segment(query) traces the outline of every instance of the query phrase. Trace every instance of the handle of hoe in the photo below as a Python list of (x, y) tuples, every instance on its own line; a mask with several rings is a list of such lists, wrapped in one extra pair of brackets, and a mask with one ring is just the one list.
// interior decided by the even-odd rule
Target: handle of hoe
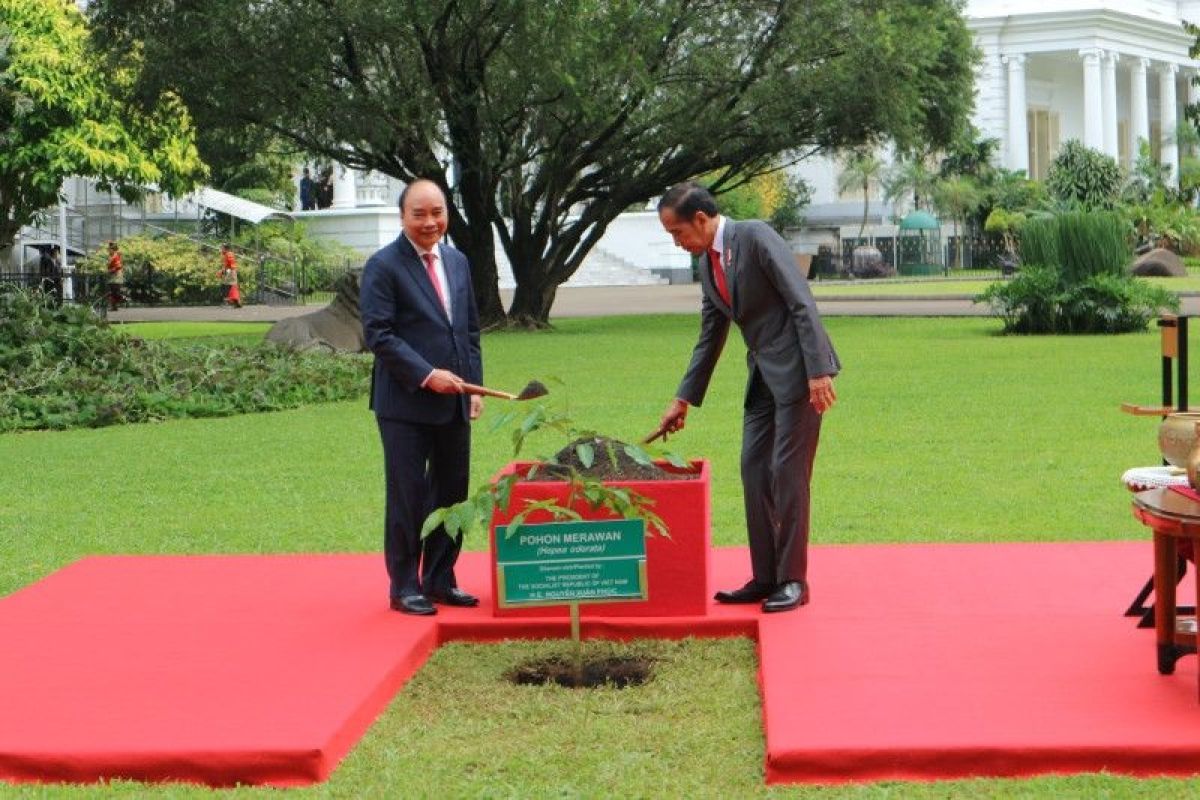
[(461, 384), (463, 393), (474, 395), (486, 396), (509, 400), (516, 400), (516, 395), (510, 393), (492, 389), (483, 386), (467, 383)]

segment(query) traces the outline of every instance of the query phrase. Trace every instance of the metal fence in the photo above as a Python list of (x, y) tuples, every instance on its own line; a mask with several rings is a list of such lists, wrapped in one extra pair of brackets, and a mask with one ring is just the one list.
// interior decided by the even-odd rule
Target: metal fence
[[(1005, 267), (1006, 253), (1002, 239), (984, 234), (971, 233), (956, 237), (952, 235), (945, 238), (941, 246), (941, 257), (942, 271), (939, 277), (999, 278), (1010, 274), (1010, 269)], [(866, 238), (847, 237), (842, 239), (840, 258), (836, 259), (836, 270), (816, 271), (817, 278), (842, 278), (851, 276), (854, 248), (865, 245), (873, 246), (880, 251), (885, 264), (895, 267), (899, 265), (897, 254), (897, 238), (890, 236)]]

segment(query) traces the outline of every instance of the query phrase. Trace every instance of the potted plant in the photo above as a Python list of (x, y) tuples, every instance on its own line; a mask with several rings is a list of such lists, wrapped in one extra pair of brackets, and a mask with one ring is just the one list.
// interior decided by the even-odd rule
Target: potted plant
[[(709, 553), (711, 540), (710, 466), (707, 460), (686, 460), (662, 448), (650, 449), (578, 428), (568, 416), (539, 403), (528, 412), (512, 411), (497, 418), (496, 426), (513, 425), (513, 461), (502, 467), (492, 478), (461, 503), (434, 510), (424, 524), (423, 535), (444, 523), (451, 536), (484, 525), (488, 526), (492, 552), (493, 610), (497, 616), (555, 616), (567, 614), (567, 605), (530, 608), (501, 608), (496, 583), (495, 545), (498, 527), (508, 536), (516, 535), (522, 525), (567, 520), (641, 519), (646, 523), (646, 600), (642, 602), (599, 602), (587, 604), (582, 613), (591, 616), (680, 616), (705, 614), (708, 602)], [(519, 461), (525, 441), (534, 431), (555, 430), (568, 440), (553, 456)]]

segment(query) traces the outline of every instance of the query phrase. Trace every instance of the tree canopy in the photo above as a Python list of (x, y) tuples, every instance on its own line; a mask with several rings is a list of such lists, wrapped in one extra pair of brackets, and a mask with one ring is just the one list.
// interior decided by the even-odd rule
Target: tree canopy
[(96, 0), (91, 4), (112, 48), (144, 48), (146, 90), (177, 89), (204, 126), (252, 126), (293, 142), (298, 149), (406, 180), (428, 176), (443, 185), (452, 203), (450, 237), (471, 258), (482, 318), (492, 324), (505, 318), (497, 287), (494, 240), (500, 242), (518, 282), (509, 318), (535, 324), (545, 323), (557, 286), (569, 279), (615, 217), (631, 205), (645, 203), (677, 181), (716, 171), (718, 192), (787, 161), (830, 150), (891, 138), (900, 149), (951, 141), (971, 106), (973, 49), (957, 0), (556, 0), (431, 0), (422, 3), (369, 0), (299, 0), (272, 4), (245, 0)]
[(129, 58), (102, 60), (89, 46), (87, 25), (74, 4), (39, 0), (0, 0), (0, 247), (10, 244), (21, 227), (32, 222), (39, 211), (57, 202), (62, 181), (73, 174), (94, 178), (121, 191), (128, 199), (149, 184), (176, 193), (189, 189), (205, 172), (197, 153), (190, 118), (181, 100), (171, 93), (156, 95), (149, 105), (134, 104), (130, 92), (136, 80), (136, 64)]

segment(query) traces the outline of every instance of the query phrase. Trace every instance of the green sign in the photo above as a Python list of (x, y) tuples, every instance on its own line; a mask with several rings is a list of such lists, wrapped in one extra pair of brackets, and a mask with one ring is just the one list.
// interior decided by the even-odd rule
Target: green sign
[(551, 605), (570, 603), (621, 600), (645, 600), (647, 596), (646, 579), (645, 524), (643, 520), (616, 519), (600, 521), (565, 522), (521, 525), (511, 537), (506, 526), (497, 526), (495, 539), (498, 598), (500, 607)]

